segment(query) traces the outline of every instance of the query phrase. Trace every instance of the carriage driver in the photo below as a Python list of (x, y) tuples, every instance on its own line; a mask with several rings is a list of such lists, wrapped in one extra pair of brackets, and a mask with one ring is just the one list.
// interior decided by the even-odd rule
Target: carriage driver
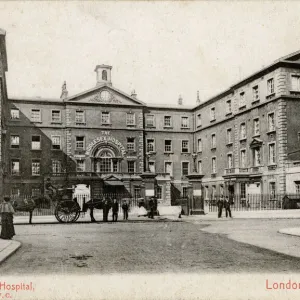
[(50, 178), (47, 178), (47, 180), (45, 186), (47, 192), (47, 196), (50, 198), (52, 198), (54, 195), (56, 191), (56, 189), (52, 184)]

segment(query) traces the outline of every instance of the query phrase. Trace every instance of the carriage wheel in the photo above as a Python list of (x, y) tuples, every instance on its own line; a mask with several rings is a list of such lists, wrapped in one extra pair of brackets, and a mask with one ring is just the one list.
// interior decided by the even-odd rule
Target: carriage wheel
[(69, 223), (74, 222), (79, 218), (80, 212), (80, 208), (78, 204), (76, 202), (72, 201), (64, 201), (60, 203), (59, 203), (56, 208), (55, 211), (55, 216), (57, 220), (61, 223)]

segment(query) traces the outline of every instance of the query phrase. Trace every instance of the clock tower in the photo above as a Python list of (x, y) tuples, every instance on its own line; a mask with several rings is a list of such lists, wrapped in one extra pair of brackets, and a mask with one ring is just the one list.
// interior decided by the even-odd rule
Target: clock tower
[(111, 72), (112, 66), (101, 64), (103, 65), (97, 65), (95, 69), (95, 71), (97, 75), (97, 81), (96, 85), (99, 85), (106, 84), (111, 86), (112, 85), (111, 80)]

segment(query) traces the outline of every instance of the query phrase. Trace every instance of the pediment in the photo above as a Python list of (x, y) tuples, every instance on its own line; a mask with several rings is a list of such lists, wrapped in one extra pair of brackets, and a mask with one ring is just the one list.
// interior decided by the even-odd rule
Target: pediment
[(117, 177), (113, 175), (109, 175), (105, 177), (102, 179), (105, 181), (120, 181), (120, 178)]
[(73, 102), (82, 103), (86, 104), (91, 103), (108, 104), (113, 105), (134, 105), (141, 106), (145, 104), (137, 99), (115, 88), (108, 85), (102, 85), (92, 89), (76, 95), (69, 97), (64, 101), (69, 102)]
[(251, 148), (261, 146), (263, 143), (263, 141), (257, 138), (253, 138), (252, 143), (251, 141), (250, 146)]

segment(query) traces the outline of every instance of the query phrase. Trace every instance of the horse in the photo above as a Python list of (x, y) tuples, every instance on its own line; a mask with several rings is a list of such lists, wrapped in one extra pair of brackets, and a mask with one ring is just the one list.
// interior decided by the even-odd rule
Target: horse
[(36, 196), (38, 197), (32, 197), (28, 199), (20, 198), (15, 198), (11, 200), (12, 205), (15, 211), (25, 212), (29, 212), (29, 224), (32, 224), (32, 218), (33, 212), (35, 208), (50, 208), (50, 204), (51, 204), (50, 200), (45, 197), (41, 196)]
[[(83, 212), (87, 212), (88, 208), (90, 210), (90, 214), (91, 222), (96, 222), (96, 221), (94, 217), (94, 209), (104, 209), (105, 200), (103, 199), (92, 199), (83, 204)], [(112, 207), (112, 203), (110, 199), (109, 201), (107, 198), (108, 206), (107, 205), (108, 212), (111, 207)]]

